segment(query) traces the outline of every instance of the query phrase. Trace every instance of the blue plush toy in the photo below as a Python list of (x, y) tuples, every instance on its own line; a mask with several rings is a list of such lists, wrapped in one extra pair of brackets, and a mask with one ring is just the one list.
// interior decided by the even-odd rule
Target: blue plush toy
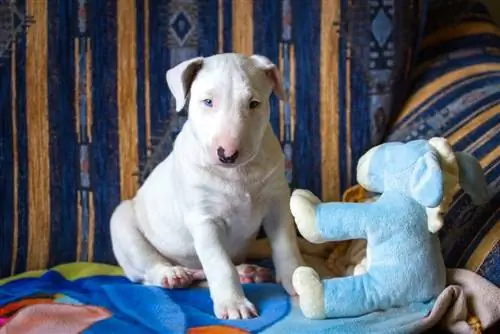
[(434, 138), (430, 140), (417, 140), (406, 143), (388, 143), (372, 148), (360, 160), (357, 167), (358, 183), (367, 190), (381, 194), (379, 199), (372, 203), (323, 203), (307, 190), (296, 190), (292, 195), (290, 206), (300, 232), (306, 239), (314, 243), (355, 239), (367, 239), (367, 270), (360, 275), (322, 280), (312, 268), (300, 267), (293, 273), (293, 285), (299, 297), (301, 310), (306, 317), (315, 319), (359, 316), (375, 311), (404, 306), (418, 302), (431, 302), (445, 289), (445, 267), (436, 233), (443, 225), (442, 215), (447, 209), (459, 185), (471, 196), (474, 203), (480, 204), (489, 200), (485, 178), (478, 161), (470, 155), (460, 152), (455, 153), (444, 138)]

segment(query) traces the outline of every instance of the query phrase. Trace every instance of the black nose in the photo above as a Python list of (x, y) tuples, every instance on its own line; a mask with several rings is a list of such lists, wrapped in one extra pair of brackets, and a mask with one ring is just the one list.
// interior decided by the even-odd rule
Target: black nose
[(218, 147), (217, 152), (218, 158), (219, 156), (219, 161), (225, 164), (232, 164), (235, 162), (239, 155), (239, 151), (235, 151), (233, 155), (229, 156), (229, 157), (225, 155), (225, 151), (223, 147)]

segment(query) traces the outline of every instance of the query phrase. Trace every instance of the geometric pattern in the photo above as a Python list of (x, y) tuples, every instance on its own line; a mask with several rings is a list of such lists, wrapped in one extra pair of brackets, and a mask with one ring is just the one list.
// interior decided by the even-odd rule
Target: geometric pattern
[[(170, 52), (170, 68), (185, 60), (197, 56), (198, 50), (198, 38), (196, 21), (198, 21), (198, 2), (191, 0), (174, 0), (169, 3), (168, 12), (170, 17), (168, 39), (168, 45)], [(170, 120), (170, 130), (171, 142), (173, 142), (182, 128), (187, 118), (187, 113), (185, 109), (179, 112), (175, 112), (174, 99), (170, 99), (170, 106), (169, 110)]]
[(79, 247), (80, 251), (78, 260), (83, 261), (88, 261), (92, 260), (89, 250), (89, 238), (93, 234), (92, 227), (90, 222), (92, 213), (91, 209), (93, 206), (93, 194), (91, 182), (90, 171), (91, 158), (90, 155), (91, 150), (90, 115), (88, 88), (91, 84), (91, 74), (86, 70), (90, 68), (90, 57), (87, 56), (90, 50), (91, 41), (88, 33), (87, 0), (79, 0), (77, 12), (78, 13), (77, 28), (78, 33), (75, 39), (75, 47), (77, 56), (77, 60), (75, 65), (78, 73), (77, 92), (76, 102), (78, 106), (76, 109), (79, 126), (77, 130), (78, 137), (79, 157), (79, 171), (78, 204), (80, 208), (77, 219), (80, 231), (81, 239)]
[[(352, 182), (347, 171), (366, 148), (376, 143), (391, 113), (393, 96), (401, 95), (400, 87), (387, 88), (400, 64), (409, 62), (402, 50), (413, 48), (414, 37), (403, 39), (399, 36), (403, 23), (393, 15), (420, 16), (415, 4), (426, 0), (386, 0), (360, 1), (332, 0), (340, 30), (326, 22), (321, 8), (330, 0), (312, 0), (309, 7), (300, 0), (258, 1), (228, 0), (201, 1), (189, 0), (131, 0), (99, 1), (75, 0), (70, 2), (60, 1), (54, 6), (37, 6), (33, 11), (38, 20), (30, 37), (47, 36), (47, 41), (36, 40), (47, 52), (40, 52), (27, 46), (26, 28), (16, 38), (15, 61), (4, 63), (0, 69), (0, 105), (7, 110), (8, 122), (0, 117), (0, 197), (6, 194), (7, 201), (0, 200), (0, 226), (0, 266), (10, 273), (13, 266), (17, 272), (49, 264), (55, 265), (69, 259), (114, 263), (109, 236), (109, 218), (118, 201), (136, 184), (135, 171), (140, 170), (142, 178), (171, 151), (174, 140), (188, 117), (186, 110), (177, 113), (165, 79), (165, 71), (185, 60), (200, 55), (246, 50), (265, 55), (279, 66), (289, 101), (281, 102), (273, 95), (271, 99), (271, 125), (281, 142), (285, 157), (285, 176), (293, 187), (307, 188), (320, 195), (323, 189), (330, 189), (331, 196), (339, 196)], [(11, 45), (12, 29), (32, 21), (21, 18), (25, 10), (24, 2), (18, 1), (15, 6), (0, 4), (0, 51)], [(33, 124), (48, 124), (47, 143), (33, 159), (30, 155), (40, 132)], [(321, 80), (332, 80), (326, 84), (338, 98), (331, 99), (339, 105), (332, 109), (323, 102)], [(26, 59), (31, 66), (47, 58), (47, 67), (30, 74), (35, 80), (26, 80)], [(322, 76), (322, 59), (331, 59), (339, 75)], [(337, 55), (330, 57), (331, 37), (339, 38)], [(335, 170), (333, 179), (321, 176), (324, 165)], [(27, 259), (43, 247), (43, 252), (32, 266)], [(33, 99), (49, 103), (38, 111)], [(33, 176), (40, 164), (47, 170)], [(324, 147), (339, 149), (331, 155)], [(40, 178), (51, 184), (38, 186)], [(8, 239), (16, 234), (15, 245)], [(326, 162), (321, 159), (328, 156), (335, 156)], [(36, 211), (45, 209), (43, 217)], [(335, 142), (324, 146), (326, 140)]]
[[(293, 46), (292, 35), (293, 23), (290, 0), (283, 0), (282, 5), (282, 35), (280, 47), (283, 61), (282, 73), (286, 96), (290, 96), (292, 85), (290, 74), (291, 74), (291, 49)], [(292, 126), (291, 122), (292, 118), (292, 107), (289, 100), (288, 103), (281, 102), (279, 103), (284, 105), (284, 130), (282, 144), (285, 157), (285, 175), (289, 184), (291, 184), (293, 180), (293, 141)]]
[(197, 47), (198, 41), (197, 27), (196, 23), (198, 19), (198, 10), (196, 1), (188, 0), (174, 0), (169, 3), (169, 15), (171, 18), (169, 22), (168, 47)]
[(10, 3), (0, 3), (0, 65), (2, 64), (2, 60), (9, 57), (11, 53), (11, 46), (16, 36), (22, 32), (24, 28), (34, 23), (34, 20), (32, 16), (23, 15), (17, 8), (14, 0), (11, 0)]
[(191, 23), (188, 15), (185, 12), (181, 11), (175, 14), (171, 21), (171, 30), (173, 31), (173, 35), (181, 47), (185, 43), (191, 31), (195, 27)]
[(391, 19), (383, 8), (379, 8), (377, 13), (375, 17), (372, 22), (372, 32), (379, 46), (383, 46), (392, 32), (392, 23)]
[(377, 140), (379, 135), (383, 132), (390, 112), (391, 98), (390, 92), (393, 82), (393, 73), (391, 70), (393, 66), (395, 57), (394, 48), (394, 39), (392, 38), (394, 14), (394, 0), (386, 1), (370, 1), (370, 9), (371, 29), (373, 37), (370, 42), (369, 56), (369, 70), (372, 81), (370, 88), (370, 107), (371, 116), (374, 120), (371, 131), (372, 135), (372, 140)]

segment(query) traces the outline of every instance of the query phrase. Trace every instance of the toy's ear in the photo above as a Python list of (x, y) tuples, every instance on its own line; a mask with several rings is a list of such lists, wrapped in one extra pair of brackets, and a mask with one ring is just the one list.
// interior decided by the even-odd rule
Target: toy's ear
[(414, 199), (422, 205), (428, 208), (433, 208), (439, 205), (443, 198), (444, 193), (443, 174), (441, 170), (439, 160), (435, 152), (428, 152), (417, 160), (413, 171), (410, 177), (410, 181), (409, 185), (411, 194)]
[(166, 80), (170, 90), (175, 99), (176, 103), (176, 111), (180, 111), (184, 108), (189, 91), (192, 83), (197, 73), (203, 64), (203, 57), (199, 57), (190, 59), (180, 63), (166, 72)]
[(489, 196), (486, 179), (479, 161), (472, 155), (462, 152), (456, 152), (456, 156), (459, 170), (459, 181), (462, 188), (465, 192), (471, 196), (472, 202), (476, 205), (481, 205), (487, 203), (489, 200)]

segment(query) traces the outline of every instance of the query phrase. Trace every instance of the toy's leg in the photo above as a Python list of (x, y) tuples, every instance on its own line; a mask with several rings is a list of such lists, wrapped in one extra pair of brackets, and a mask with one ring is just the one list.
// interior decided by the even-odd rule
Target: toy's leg
[(324, 290), (325, 310), (326, 315), (330, 318), (341, 317), (350, 317), (363, 315), (389, 306), (386, 299), (384, 300), (380, 291), (376, 286), (371, 276), (364, 274), (363, 275), (329, 279), (323, 281)]
[(293, 286), (299, 297), (299, 301), (300, 307), (305, 317), (312, 319), (322, 319), (326, 317), (325, 311), (324, 292), (323, 285), (318, 274), (311, 268), (307, 267), (298, 267), (293, 274)]
[(299, 295), (300, 307), (305, 317), (315, 319), (359, 316), (387, 306), (383, 300), (377, 300), (377, 290), (370, 276), (366, 275), (329, 279), (321, 281), (318, 274), (310, 268), (306, 267), (299, 267), (294, 273), (293, 279), (294, 287)]

